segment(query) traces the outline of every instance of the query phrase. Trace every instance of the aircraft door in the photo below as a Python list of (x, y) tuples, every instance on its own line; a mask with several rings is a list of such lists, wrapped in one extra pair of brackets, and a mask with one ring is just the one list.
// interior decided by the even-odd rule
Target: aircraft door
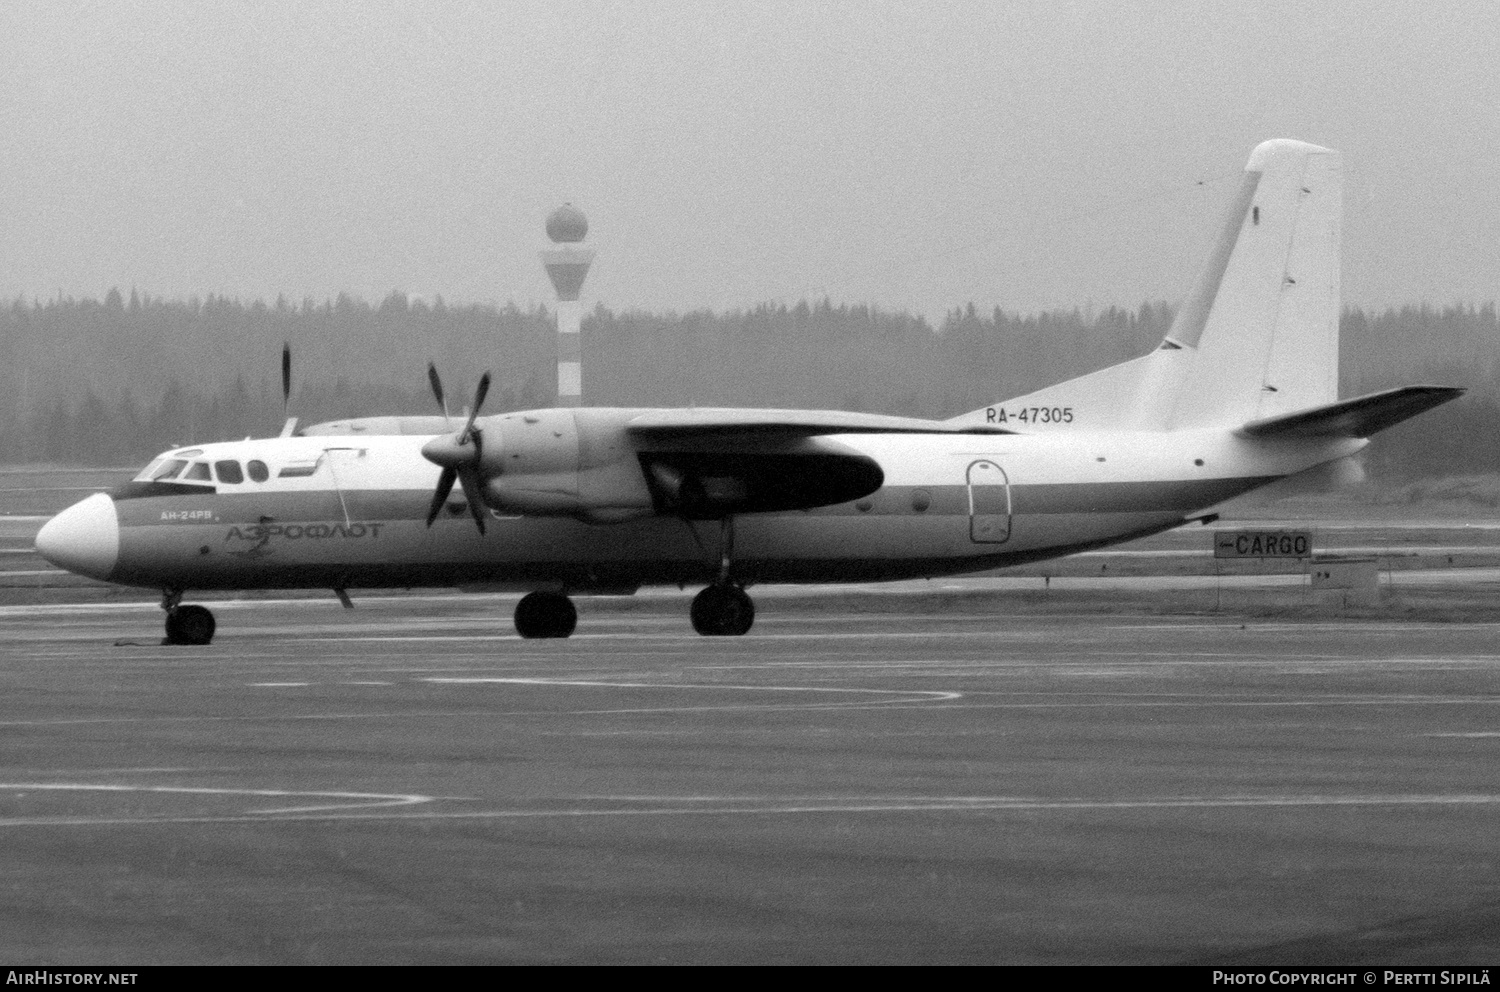
[(1007, 476), (997, 463), (987, 460), (977, 460), (970, 463), (967, 469), (967, 484), (971, 540), (976, 543), (996, 544), (1008, 541), (1010, 534), (1012, 510), (1010, 489)]

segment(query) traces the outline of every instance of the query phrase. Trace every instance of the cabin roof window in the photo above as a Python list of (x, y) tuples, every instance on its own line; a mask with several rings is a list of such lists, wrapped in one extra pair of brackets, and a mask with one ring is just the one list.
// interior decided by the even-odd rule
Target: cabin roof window
[(250, 479), (255, 482), (260, 483), (266, 482), (269, 477), (269, 470), (265, 463), (259, 460), (252, 460), (247, 463), (247, 469)]
[(191, 448), (171, 453), (174, 457), (181, 458), (191, 458), (203, 454), (203, 449), (197, 448)]
[(222, 460), (214, 463), (214, 468), (220, 483), (239, 484), (244, 481), (244, 475), (237, 460)]

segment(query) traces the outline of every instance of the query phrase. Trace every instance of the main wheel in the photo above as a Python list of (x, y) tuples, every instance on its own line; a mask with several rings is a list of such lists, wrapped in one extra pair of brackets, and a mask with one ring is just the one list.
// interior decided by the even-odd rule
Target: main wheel
[(705, 636), (739, 636), (748, 632), (753, 624), (755, 612), (753, 601), (740, 587), (733, 585), (711, 585), (700, 592), (693, 600), (690, 611), (691, 624), (699, 634)]
[(514, 624), (519, 635), (524, 638), (565, 638), (571, 635), (576, 627), (577, 611), (569, 597), (558, 592), (536, 591), (524, 596), (517, 605), (514, 616)]
[(199, 605), (182, 605), (167, 614), (165, 625), (168, 643), (179, 645), (206, 645), (210, 643), (216, 630), (216, 621), (211, 611)]

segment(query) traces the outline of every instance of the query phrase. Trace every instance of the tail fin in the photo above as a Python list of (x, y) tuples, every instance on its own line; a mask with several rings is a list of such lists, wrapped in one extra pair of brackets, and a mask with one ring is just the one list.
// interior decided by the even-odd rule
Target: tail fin
[(1211, 255), (1158, 349), (1145, 356), (953, 419), (962, 423), (1001, 423), (1020, 430), (1070, 428), (1161, 430), (1206, 426), (1237, 426), (1333, 402), (1337, 398), (1341, 189), (1339, 153), (1295, 140), (1272, 140), (1252, 151), (1239, 189)]

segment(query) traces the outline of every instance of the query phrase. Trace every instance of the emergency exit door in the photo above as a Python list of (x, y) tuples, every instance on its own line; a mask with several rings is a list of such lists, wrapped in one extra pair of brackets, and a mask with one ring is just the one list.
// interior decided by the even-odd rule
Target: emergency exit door
[(996, 544), (1008, 541), (1010, 534), (1012, 510), (1010, 488), (1006, 474), (995, 461), (977, 460), (970, 463), (967, 469), (967, 485), (971, 540), (976, 543)]

